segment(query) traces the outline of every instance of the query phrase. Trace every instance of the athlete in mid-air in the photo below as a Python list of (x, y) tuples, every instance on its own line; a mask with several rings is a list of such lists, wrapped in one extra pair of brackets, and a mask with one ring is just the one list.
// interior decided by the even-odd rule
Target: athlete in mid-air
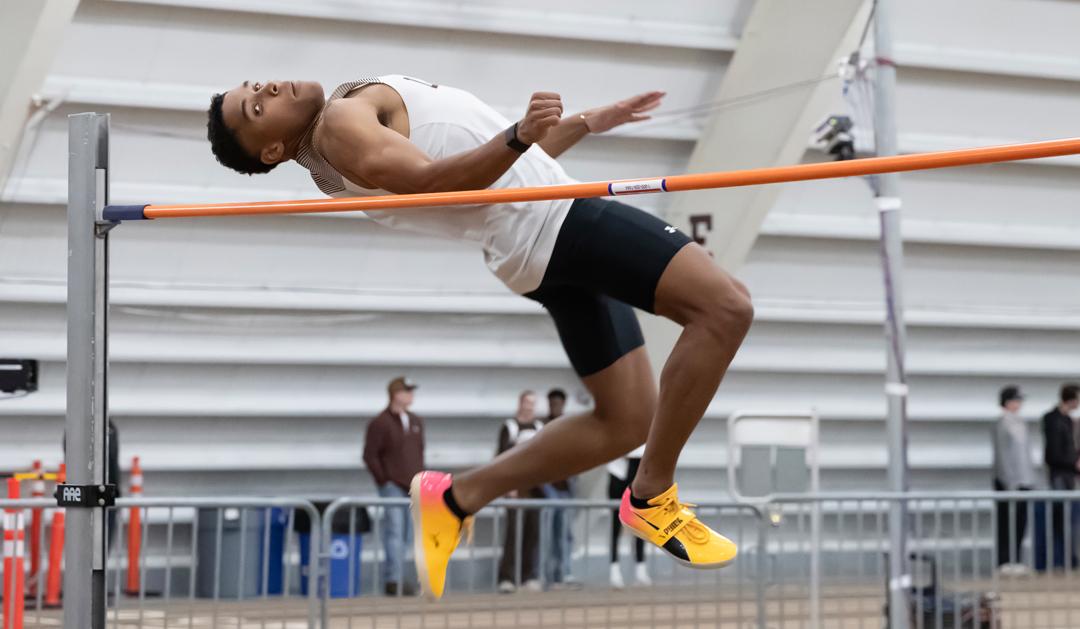
[[(417, 569), (427, 595), (442, 596), (449, 559), (474, 514), (486, 504), (516, 488), (552, 482), (608, 462), (646, 443), (637, 476), (622, 498), (619, 518), (634, 534), (658, 546), (682, 564), (697, 568), (720, 567), (732, 561), (738, 551), (732, 542), (703, 524), (678, 498), (674, 475), (679, 454), (704, 412), (750, 326), (754, 311), (746, 288), (714, 263), (706, 251), (678, 230), (646, 212), (609, 200), (581, 199), (419, 209), (396, 212), (367, 212), (377, 223), (478, 244), (490, 269), (510, 290), (540, 303), (550, 312), (570, 362), (595, 401), (593, 410), (553, 423), (534, 438), (479, 467), (457, 475), (425, 470), (413, 479), (411, 489)], [(246, 174), (266, 172), (290, 159), (307, 169), (323, 193), (339, 197), (531, 186), (573, 183), (555, 159), (585, 136), (644, 119), (664, 95), (653, 91), (611, 105), (564, 117), (559, 94), (535, 92), (522, 118), (514, 124), (467, 91), (395, 74), (345, 83), (326, 96), (318, 82), (250, 81), (212, 98), (207, 129), (213, 152), (221, 164)], [(663, 316), (682, 326), (682, 333), (665, 364), (657, 390), (634, 308)]]

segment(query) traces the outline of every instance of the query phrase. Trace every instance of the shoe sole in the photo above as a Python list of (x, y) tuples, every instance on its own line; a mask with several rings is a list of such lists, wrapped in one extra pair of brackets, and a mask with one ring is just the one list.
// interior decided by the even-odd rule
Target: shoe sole
[(737, 554), (731, 558), (722, 562), (704, 563), (696, 563), (684, 560), (671, 554), (644, 535), (639, 533), (632, 527), (624, 525), (622, 526), (633, 535), (638, 538), (658, 548), (667, 554), (674, 561), (686, 567), (699, 570), (706, 570), (719, 569), (725, 567), (734, 562), (738, 555)]
[(433, 594), (424, 551), (421, 509), (421, 497), (420, 474), (416, 474), (410, 484), (410, 509), (413, 528), (414, 563), (420, 583), (421, 595), (432, 602), (442, 597)]

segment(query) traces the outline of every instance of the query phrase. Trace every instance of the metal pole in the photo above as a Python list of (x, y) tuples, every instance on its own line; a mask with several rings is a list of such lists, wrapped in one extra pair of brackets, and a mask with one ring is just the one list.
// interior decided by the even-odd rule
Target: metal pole
[[(311, 503), (303, 507), (309, 518), (310, 529), (309, 546), (308, 603), (308, 620), (310, 629), (320, 626), (329, 629), (329, 612), (323, 605), (329, 601), (329, 589), (326, 598), (322, 596), (322, 587), (329, 588), (329, 582), (323, 585), (321, 560), (322, 548), (322, 528), (318, 511)], [(329, 572), (329, 551), (326, 552), (327, 569)], [(288, 583), (283, 583), (283, 592), (287, 592)], [(286, 530), (286, 535), (294, 527), (290, 526)], [(332, 529), (327, 539), (332, 540)], [(322, 625), (317, 625), (317, 620), (321, 620)], [(291, 516), (295, 519), (295, 508)]]
[[(815, 501), (810, 504), (811, 523), (810, 586), (810, 625), (812, 629), (821, 629), (821, 549), (822, 527), (822, 503)], [(810, 492), (815, 493), (820, 492), (820, 421), (816, 408), (810, 416), (811, 437), (807, 450), (811, 458), (810, 473)]]
[[(760, 507), (753, 507), (758, 522), (758, 534), (756, 554), (757, 566), (757, 577), (755, 583), (755, 598), (757, 629), (764, 629), (768, 628), (765, 589), (768, 553), (768, 530), (771, 525), (767, 518), (767, 514)], [(783, 597), (782, 590), (778, 596)]]
[[(104, 485), (106, 481), (106, 378), (107, 230), (97, 226), (97, 212), (108, 203), (108, 114), (85, 113), (69, 116), (68, 284), (67, 289), (67, 324), (68, 328), (66, 445), (67, 483), (74, 485)], [(66, 517), (64, 592), (64, 625), (66, 629), (105, 629), (105, 509), (69, 506)]]
[[(899, 176), (895, 172), (878, 175), (876, 182), (876, 201), (879, 212), (881, 237), (880, 241), (885, 300), (885, 334), (887, 357), (885, 392), (887, 401), (888, 483), (890, 491), (899, 493), (907, 490), (907, 458), (906, 405), (908, 390), (904, 366), (906, 335), (903, 313), (903, 248), (900, 217)], [(895, 117), (895, 94), (896, 71), (892, 54), (891, 0), (876, 0), (874, 23), (876, 53), (875, 110), (874, 124), (877, 156), (897, 155), (897, 137)], [(889, 626), (895, 629), (904, 629), (909, 626), (907, 601), (910, 578), (906, 553), (907, 515), (903, 498), (890, 502), (889, 521)]]

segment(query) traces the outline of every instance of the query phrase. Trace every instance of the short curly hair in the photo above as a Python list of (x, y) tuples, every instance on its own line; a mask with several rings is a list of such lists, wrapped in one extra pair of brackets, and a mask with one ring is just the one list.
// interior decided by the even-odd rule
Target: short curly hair
[(211, 144), (211, 149), (218, 162), (224, 166), (243, 174), (260, 174), (270, 172), (278, 164), (266, 164), (262, 160), (247, 153), (241, 145), (234, 131), (226, 126), (223, 115), (223, 104), (225, 93), (213, 94), (208, 112), (207, 137)]

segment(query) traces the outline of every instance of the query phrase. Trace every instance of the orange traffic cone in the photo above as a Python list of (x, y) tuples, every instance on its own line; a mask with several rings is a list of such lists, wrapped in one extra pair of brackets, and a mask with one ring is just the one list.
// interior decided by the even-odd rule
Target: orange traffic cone
[[(54, 511), (53, 516), (49, 547), (49, 561), (46, 584), (46, 591), (43, 603), (46, 608), (59, 608), (61, 604), (61, 567), (63, 554), (65, 514), (64, 509), (59, 508)], [(66, 466), (62, 463), (58, 473), (57, 482), (61, 484), (66, 482)]]
[[(43, 512), (43, 508), (34, 508), (31, 512), (31, 517), (29, 546), (30, 558), (30, 578), (28, 590), (28, 595), (32, 597), (36, 595), (40, 574), (41, 544)], [(45, 490), (46, 486), (43, 467), (41, 460), (34, 460), (32, 471), (35, 475), (31, 482), (31, 494), (33, 498), (40, 498), (45, 496)]]
[[(23, 559), (25, 535), (22, 509), (5, 509), (3, 539), (3, 629), (23, 629), (24, 593), (24, 566)], [(8, 498), (17, 500), (20, 496), (19, 481), (14, 478), (8, 478)]]
[[(140, 591), (140, 575), (139, 560), (141, 552), (141, 508), (132, 506), (129, 513), (128, 534), (128, 556), (127, 577), (125, 593), (131, 596), (137, 596)], [(138, 498), (142, 493), (142, 473), (139, 456), (133, 457), (130, 479), (130, 493), (133, 498)]]

